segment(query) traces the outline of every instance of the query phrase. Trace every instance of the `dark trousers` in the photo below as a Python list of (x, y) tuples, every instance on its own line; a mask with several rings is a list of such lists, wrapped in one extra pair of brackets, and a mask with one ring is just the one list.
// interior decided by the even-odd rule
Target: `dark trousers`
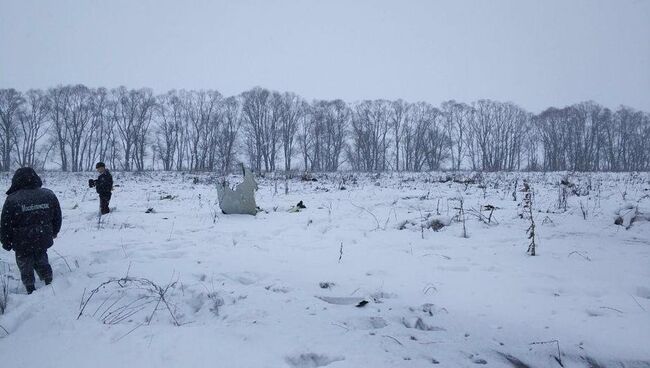
[(33, 288), (35, 282), (34, 271), (38, 274), (39, 278), (47, 283), (52, 282), (52, 269), (49, 263), (47, 252), (47, 250), (41, 249), (17, 253), (16, 254), (16, 260), (21, 276), (21, 280), (27, 289)]
[(107, 214), (110, 212), (109, 205), (110, 200), (112, 195), (109, 191), (109, 193), (105, 193), (99, 194), (100, 204), (100, 211), (103, 216), (103, 214)]

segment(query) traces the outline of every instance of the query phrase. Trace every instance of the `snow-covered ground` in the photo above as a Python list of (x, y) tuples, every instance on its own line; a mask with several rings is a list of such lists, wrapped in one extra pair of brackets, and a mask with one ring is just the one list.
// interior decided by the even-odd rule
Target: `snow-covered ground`
[[(650, 223), (640, 218), (650, 213), (649, 174), (570, 174), (576, 193), (568, 195), (566, 207), (558, 209), (561, 174), (494, 173), (473, 184), (439, 181), (447, 174), (316, 174), (317, 181), (289, 180), (287, 195), (284, 181), (259, 178), (258, 205), (265, 210), (256, 216), (224, 215), (218, 209), (214, 179), (207, 175), (171, 173), (114, 174), (117, 186), (111, 204), (115, 211), (98, 222), (98, 195), (83, 188), (92, 175), (42, 172), (43, 182), (59, 196), (65, 217), (62, 230), (49, 252), (56, 279), (50, 287), (37, 282), (37, 292), (27, 296), (19, 280), (13, 253), (0, 252), (0, 270), (9, 287), (7, 311), (0, 319), (0, 360), (2, 367), (427, 367), (437, 364), (446, 367), (558, 367), (558, 345), (564, 367), (612, 366), (650, 367)], [(520, 218), (523, 192), (513, 201), (514, 183), (520, 189), (524, 178), (530, 179), (538, 246), (536, 257), (526, 256), (528, 220)], [(614, 224), (615, 213), (627, 203), (642, 213), (628, 229)], [(497, 206), (489, 225), (479, 220), (478, 210), (485, 205)], [(463, 224), (458, 221), (458, 197), (463, 199), (468, 237), (463, 238)], [(296, 213), (287, 211), (301, 199), (308, 208)], [(448, 225), (437, 231), (424, 227), (434, 220)], [(9, 176), (0, 177), (0, 188), (8, 188)]]

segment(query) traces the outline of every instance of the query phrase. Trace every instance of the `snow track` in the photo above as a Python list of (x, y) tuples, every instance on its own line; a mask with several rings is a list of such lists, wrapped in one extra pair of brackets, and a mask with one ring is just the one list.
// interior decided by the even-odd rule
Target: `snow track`
[[(628, 230), (613, 223), (618, 209), (632, 201), (643, 213), (650, 213), (650, 186), (647, 174), (578, 174), (569, 177), (583, 192), (568, 195), (566, 210), (558, 208), (561, 174), (501, 173), (479, 176), (473, 184), (445, 181), (445, 174), (364, 175), (337, 174), (317, 175), (318, 182), (289, 181), (289, 194), (275, 193), (276, 184), (260, 178), (257, 204), (265, 210), (256, 216), (220, 214), (216, 190), (209, 176), (176, 173), (114, 174), (117, 187), (111, 202), (117, 209), (97, 222), (98, 200), (94, 193), (85, 194), (86, 174), (42, 173), (45, 185), (59, 195), (64, 215), (63, 228), (49, 254), (56, 278), (50, 287), (39, 283), (33, 296), (24, 294), (12, 253), (0, 252), (0, 268), (9, 286), (8, 307), (0, 322), (10, 335), (0, 332), (0, 354), (3, 366), (42, 367), (181, 367), (428, 367), (432, 366), (557, 367), (558, 352), (565, 367), (611, 366), (650, 367), (650, 222), (633, 222)], [(528, 221), (520, 218), (522, 194), (514, 189), (516, 178), (519, 186), (527, 178), (533, 190), (538, 239), (538, 257), (526, 256)], [(145, 289), (115, 282), (92, 298), (79, 318), (80, 309), (91, 291), (103, 283), (123, 278), (146, 280), (164, 289), (164, 302)], [(468, 238), (463, 238), (457, 210), (459, 196), (463, 197)], [(496, 207), (490, 225), (478, 219), (479, 209), (488, 204)], [(446, 219), (437, 231), (422, 226), (437, 218)], [(308, 208), (296, 213), (286, 212), (301, 199)], [(152, 302), (136, 313), (125, 313), (137, 309), (139, 299)], [(0, 187), (8, 187), (8, 176), (1, 177)]]

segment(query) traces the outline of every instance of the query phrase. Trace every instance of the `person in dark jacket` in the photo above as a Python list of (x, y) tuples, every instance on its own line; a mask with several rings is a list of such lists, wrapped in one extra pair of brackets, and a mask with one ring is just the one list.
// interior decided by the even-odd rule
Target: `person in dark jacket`
[(100, 212), (102, 215), (110, 213), (109, 204), (112, 195), (113, 183), (112, 175), (110, 173), (103, 162), (98, 162), (96, 165), (96, 169), (100, 175), (99, 175), (98, 179), (90, 182), (90, 187), (94, 186), (96, 190), (99, 195), (100, 203)]
[(4, 203), (0, 220), (0, 239), (3, 249), (15, 251), (17, 265), (21, 275), (21, 279), (28, 293), (31, 294), (35, 289), (34, 270), (45, 284), (50, 284), (53, 278), (52, 269), (48, 260), (47, 249), (51, 247), (61, 228), (62, 218), (59, 201), (54, 193), (50, 189), (41, 188), (42, 182), (40, 178), (32, 168), (24, 167), (17, 170), (13, 177), (11, 186), (6, 193), (8, 196)]

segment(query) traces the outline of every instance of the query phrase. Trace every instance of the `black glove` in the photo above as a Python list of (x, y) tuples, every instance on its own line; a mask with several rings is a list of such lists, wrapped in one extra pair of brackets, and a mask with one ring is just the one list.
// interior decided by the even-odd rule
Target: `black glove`
[(91, 188), (95, 187), (95, 184), (96, 186), (95, 180), (91, 179), (90, 178), (88, 182), (89, 188)]
[(2, 244), (2, 248), (7, 251), (11, 251), (12, 249), (11, 245), (9, 244)]

